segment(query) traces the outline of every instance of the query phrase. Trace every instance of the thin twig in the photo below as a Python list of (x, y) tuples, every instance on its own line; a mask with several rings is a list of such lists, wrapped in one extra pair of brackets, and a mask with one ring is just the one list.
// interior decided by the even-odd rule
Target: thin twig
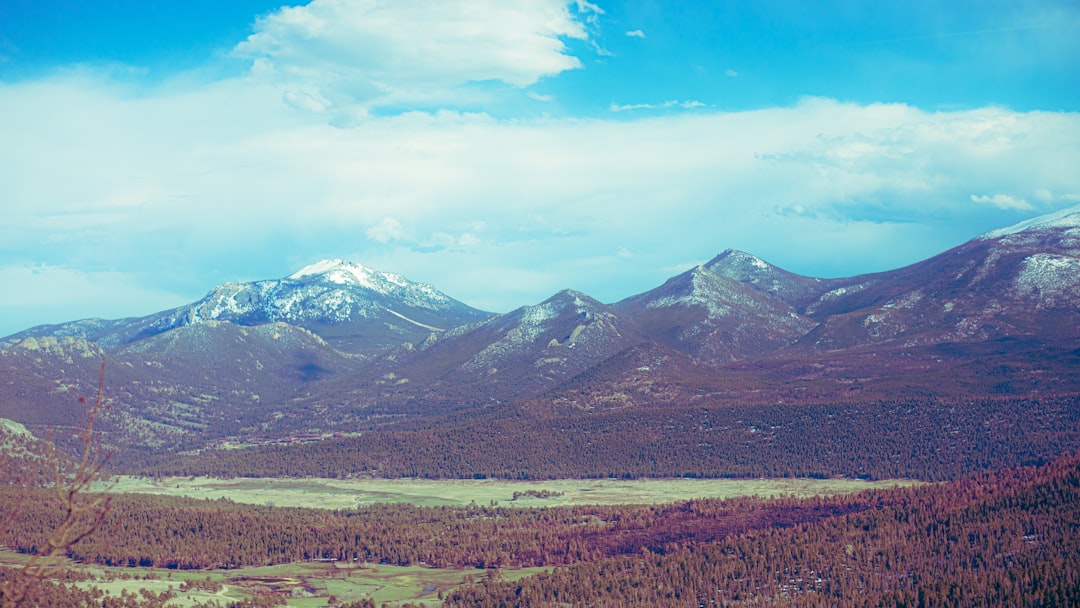
[[(46, 575), (47, 571), (66, 557), (69, 549), (99, 528), (109, 509), (111, 497), (104, 493), (90, 494), (93, 484), (105, 478), (104, 467), (112, 455), (103, 448), (101, 434), (94, 429), (98, 419), (108, 408), (105, 397), (105, 362), (103, 358), (100, 370), (97, 394), (92, 404), (88, 405), (85, 422), (80, 433), (83, 446), (80, 462), (72, 474), (64, 474), (63, 457), (53, 443), (50, 459), (55, 475), (54, 489), (64, 515), (61, 522), (47, 539), (48, 549), (33, 556), (28, 563), (0, 586), (0, 608), (16, 608), (23, 605), (34, 585)], [(6, 523), (12, 522), (18, 511), (10, 515)], [(86, 403), (86, 398), (79, 397), (80, 403)]]

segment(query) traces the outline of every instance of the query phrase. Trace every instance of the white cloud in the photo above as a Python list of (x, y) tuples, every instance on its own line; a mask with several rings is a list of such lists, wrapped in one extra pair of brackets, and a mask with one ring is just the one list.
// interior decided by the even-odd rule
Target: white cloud
[[(996, 108), (926, 112), (902, 104), (841, 104), (827, 99), (805, 99), (792, 107), (737, 112), (707, 111), (612, 119), (500, 119), (452, 112), (373, 116), (354, 128), (340, 130), (281, 105), (278, 91), (249, 80), (232, 80), (194, 89), (169, 89), (134, 96), (88, 74), (0, 86), (0, 267), (114, 268), (125, 314), (149, 313), (164, 307), (160, 294), (195, 292), (195, 297), (220, 282), (284, 276), (310, 262), (325, 257), (343, 257), (428, 282), (473, 305), (500, 311), (540, 301), (561, 287), (575, 287), (608, 302), (660, 285), (675, 265), (706, 259), (728, 246), (750, 251), (772, 262), (804, 274), (843, 274), (889, 269), (944, 250), (977, 234), (1017, 221), (1017, 209), (999, 209), (992, 200), (972, 205), (972, 193), (1011, 193), (1035, 212), (1051, 211), (1080, 192), (1080, 119), (1075, 113), (1017, 112)], [(47, 301), (61, 282), (26, 274), (6, 283), (0, 300), (1, 335), (32, 307), (12, 300), (11, 284), (33, 301)], [(92, 287), (100, 278), (71, 283), (71, 290), (87, 290), (87, 303), (105, 297)], [(65, 318), (115, 313), (87, 306)]]
[(554, 101), (555, 97), (549, 94), (542, 94), (532, 91), (526, 92), (527, 96), (537, 101), (546, 102), (550, 102)]
[(1025, 200), (1016, 198), (1010, 195), (1002, 194), (997, 194), (992, 196), (986, 195), (971, 195), (970, 198), (973, 202), (980, 204), (988, 204), (1000, 209), (1029, 211), (1035, 208)]
[(282, 100), (291, 107), (300, 110), (319, 113), (329, 110), (334, 104), (317, 90), (288, 90), (283, 93)]
[(369, 239), (381, 243), (387, 243), (405, 238), (406, 234), (404, 229), (399, 221), (390, 217), (381, 220), (378, 224), (367, 229), (366, 234)]
[(420, 0), (314, 0), (305, 6), (285, 7), (257, 20), (254, 33), (234, 48), (233, 55), (253, 61), (251, 76), (283, 88), (286, 101), (295, 107), (316, 111), (390, 105), (407, 106), (456, 102), (469, 93), (459, 90), (471, 83), (496, 81), (522, 89), (543, 78), (581, 67), (581, 61), (570, 54), (562, 39), (588, 40), (587, 23), (600, 9), (580, 2), (575, 13), (563, 0), (432, 2)]
[(629, 37), (634, 37), (643, 39), (647, 37), (644, 32), (640, 29), (636, 29), (634, 30), (628, 31), (624, 34)]
[(729, 77), (737, 77), (739, 74), (736, 70), (729, 68), (725, 70), (725, 75)]

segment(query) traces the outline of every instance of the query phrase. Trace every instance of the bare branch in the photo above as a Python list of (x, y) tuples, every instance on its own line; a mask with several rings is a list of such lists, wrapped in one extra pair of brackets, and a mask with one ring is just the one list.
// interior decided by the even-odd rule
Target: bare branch
[[(48, 549), (32, 557), (27, 564), (0, 585), (0, 608), (15, 608), (24, 605), (35, 584), (40, 580), (66, 556), (69, 549), (99, 528), (109, 509), (111, 497), (104, 493), (92, 494), (92, 486), (105, 478), (104, 468), (112, 454), (104, 450), (101, 434), (94, 429), (99, 418), (108, 408), (105, 396), (105, 362), (103, 358), (99, 374), (99, 382), (95, 399), (87, 406), (86, 417), (80, 433), (82, 451), (80, 459), (73, 472), (66, 473), (62, 456), (53, 443), (50, 460), (54, 470), (54, 489), (64, 515), (61, 522), (47, 539)], [(10, 523), (16, 517), (13, 512), (6, 523)], [(80, 403), (88, 403), (84, 397), (79, 398)]]

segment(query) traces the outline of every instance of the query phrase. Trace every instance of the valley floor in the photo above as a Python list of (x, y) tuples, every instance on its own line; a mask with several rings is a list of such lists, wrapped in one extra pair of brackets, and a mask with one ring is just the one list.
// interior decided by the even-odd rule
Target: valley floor
[[(257, 597), (284, 597), (290, 607), (317, 607), (369, 600), (377, 606), (397, 606), (403, 603), (424, 606), (436, 606), (442, 603), (441, 596), (462, 585), (487, 579), (490, 573), (472, 568), (433, 568), (422, 566), (397, 566), (381, 564), (343, 564), (335, 562), (306, 562), (273, 566), (221, 570), (174, 570), (155, 568), (121, 568), (79, 564), (69, 561), (60, 565), (78, 588), (85, 590), (98, 589), (111, 596), (133, 595), (145, 599), (155, 595), (171, 608), (192, 608), (200, 606), (228, 605)], [(518, 579), (549, 570), (545, 568), (500, 569), (499, 579), (505, 581)], [(0, 549), (0, 566), (15, 566), (24, 562), (27, 556)]]
[(784, 496), (798, 498), (839, 495), (873, 489), (917, 485), (922, 482), (907, 480), (870, 481), (847, 479), (577, 479), (534, 481), (386, 479), (345, 480), (320, 478), (291, 479), (273, 478), (247, 478), (221, 479), (205, 477), (174, 477), (157, 479), (133, 476), (119, 476), (103, 486), (109, 492), (131, 494), (152, 494), (214, 499), (226, 498), (235, 502), (271, 506), (346, 509), (381, 503), (404, 503), (419, 506), (466, 506), (470, 504), (516, 507), (657, 504), (696, 499), (756, 497), (767, 498)]
[[(365, 491), (389, 501), (412, 495), (413, 504), (378, 504), (335, 510), (242, 504), (238, 502), (128, 493), (147, 480), (119, 479), (109, 511), (97, 531), (81, 540), (35, 589), (33, 606), (99, 605), (108, 608), (318, 606), (349, 608), (427, 606), (738, 606), (783, 605), (814, 607), (931, 606), (1074, 606), (1080, 593), (1080, 456), (1065, 456), (1042, 465), (986, 472), (956, 481), (846, 493), (833, 479), (813, 483), (790, 480), (726, 482), (744, 493), (741, 497), (693, 499), (668, 494), (651, 505), (640, 505), (649, 482), (612, 480), (569, 482), (375, 482)], [(0, 512), (9, 516), (0, 543), (21, 552), (0, 552), (0, 581), (13, 576), (54, 525), (55, 509), (47, 489), (0, 489)], [(170, 479), (153, 482), (176, 491), (230, 485), (237, 496), (258, 493), (280, 481), (277, 497), (336, 497), (361, 490), (363, 483), (332, 480), (245, 480)], [(720, 481), (657, 480), (653, 497), (685, 481), (696, 492)], [(604, 491), (635, 503), (595, 505), (573, 503)], [(475, 504), (476, 499), (524, 503), (522, 508)], [(446, 506), (446, 501), (467, 501), (467, 506)], [(555, 499), (572, 502), (560, 506), (544, 504)], [(417, 506), (431, 500), (444, 501), (438, 506)]]

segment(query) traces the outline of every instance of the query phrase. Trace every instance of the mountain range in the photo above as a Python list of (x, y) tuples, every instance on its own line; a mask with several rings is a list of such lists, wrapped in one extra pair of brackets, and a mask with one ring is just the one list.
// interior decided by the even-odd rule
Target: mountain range
[(498, 315), (475, 309), (425, 284), (342, 260), (322, 260), (282, 279), (221, 285), (196, 302), (143, 317), (114, 320), (88, 319), (31, 328), (0, 340), (0, 417), (17, 421), (41, 436), (48, 427), (76, 426), (80, 412), (73, 396), (93, 392), (101, 359), (106, 359), (111, 410), (103, 423), (118, 451), (134, 454), (191, 452), (230, 443), (286, 441), (301, 436), (314, 440), (388, 428), (414, 428), (488, 417), (565, 415), (696, 403), (714, 406), (866, 402), (902, 394), (944, 399), (984, 396), (1076, 395), (1080, 390), (1080, 214), (1079, 206), (984, 235), (916, 264), (887, 272), (832, 279), (798, 276), (746, 253), (730, 249), (646, 292), (607, 305), (575, 290), (560, 291), (541, 303)]

